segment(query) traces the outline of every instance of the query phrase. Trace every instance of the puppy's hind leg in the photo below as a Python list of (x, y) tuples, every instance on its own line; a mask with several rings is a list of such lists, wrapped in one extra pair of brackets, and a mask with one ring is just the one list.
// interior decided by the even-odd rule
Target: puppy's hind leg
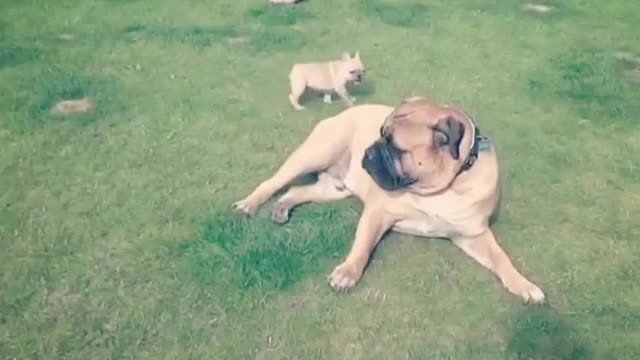
[(289, 74), (290, 82), (290, 89), (291, 91), (289, 95), (289, 99), (293, 107), (297, 110), (303, 110), (304, 106), (300, 105), (299, 100), (305, 90), (306, 86), (306, 82), (303, 76), (299, 74), (294, 70)]
[(343, 183), (325, 172), (319, 175), (316, 183), (308, 185), (291, 187), (283, 197), (282, 195), (274, 205), (272, 211), (272, 220), (277, 223), (282, 224), (286, 223), (289, 219), (290, 211), (296, 206), (303, 203), (312, 202), (318, 203), (339, 200), (346, 198), (351, 195), (350, 191), (344, 187)]
[(343, 152), (346, 145), (341, 137), (335, 134), (341, 130), (338, 118), (329, 118), (318, 123), (314, 129), (301, 145), (291, 153), (275, 174), (258, 185), (253, 192), (244, 199), (237, 202), (233, 205), (235, 209), (249, 215), (253, 215), (261, 205), (273, 196), (276, 192), (296, 178), (302, 175), (327, 169), (338, 155)]

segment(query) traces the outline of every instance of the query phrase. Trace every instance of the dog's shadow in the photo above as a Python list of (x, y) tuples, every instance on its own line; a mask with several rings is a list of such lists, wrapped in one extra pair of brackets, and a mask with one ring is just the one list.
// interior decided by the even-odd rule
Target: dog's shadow
[[(367, 102), (365, 100), (375, 94), (376, 90), (375, 82), (372, 80), (364, 80), (361, 84), (357, 85), (351, 84), (347, 85), (347, 90), (351, 96), (356, 97), (356, 104)], [(312, 103), (322, 102), (325, 93), (307, 89), (302, 95), (300, 99), (301, 104), (305, 106)], [(332, 103), (340, 102), (344, 101), (334, 92), (331, 93), (332, 99)]]
[(489, 218), (489, 225), (492, 226), (499, 220), (501, 214), (502, 208), (503, 196), (498, 196), (496, 207), (494, 211)]
[(348, 90), (351, 95), (357, 98), (365, 98), (370, 97), (375, 94), (376, 90), (375, 82), (372, 80), (364, 80), (361, 84), (357, 85), (348, 85)]

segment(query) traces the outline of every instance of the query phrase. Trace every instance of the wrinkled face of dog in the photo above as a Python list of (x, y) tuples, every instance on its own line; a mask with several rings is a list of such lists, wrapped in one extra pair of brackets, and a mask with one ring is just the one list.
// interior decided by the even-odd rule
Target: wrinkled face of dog
[(434, 104), (425, 99), (414, 100), (403, 103), (391, 113), (381, 130), (381, 138), (366, 149), (362, 162), (362, 166), (377, 184), (386, 191), (404, 190), (425, 195), (434, 193), (446, 189), (457, 175), (468, 154), (473, 130), (464, 113), (453, 108), (443, 107)]
[(342, 62), (341, 68), (346, 79), (351, 82), (358, 84), (363, 81), (365, 73), (365, 69), (363, 64), (360, 58), (359, 52), (357, 51), (353, 57), (347, 53), (343, 53), (341, 58)]

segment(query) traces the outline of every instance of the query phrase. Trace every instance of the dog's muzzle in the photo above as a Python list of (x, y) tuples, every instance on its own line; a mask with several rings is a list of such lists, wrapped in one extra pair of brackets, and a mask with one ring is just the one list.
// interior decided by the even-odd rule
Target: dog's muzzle
[(363, 80), (364, 76), (362, 72), (359, 71), (354, 74), (353, 75), (353, 80), (352, 80), (354, 84), (359, 85)]
[(362, 166), (377, 184), (383, 189), (387, 191), (392, 191), (402, 189), (416, 182), (414, 180), (398, 172), (395, 162), (399, 160), (402, 153), (392, 144), (388, 137), (382, 137), (366, 149), (362, 162)]

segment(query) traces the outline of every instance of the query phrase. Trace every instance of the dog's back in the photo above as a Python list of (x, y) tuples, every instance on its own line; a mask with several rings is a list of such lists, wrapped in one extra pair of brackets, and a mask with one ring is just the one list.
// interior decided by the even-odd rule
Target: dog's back
[(311, 63), (302, 63), (294, 65), (289, 75), (290, 78), (295, 77), (303, 78), (306, 86), (318, 90), (329, 90), (333, 88), (334, 84), (334, 80), (332, 75), (331, 62), (313, 62)]

